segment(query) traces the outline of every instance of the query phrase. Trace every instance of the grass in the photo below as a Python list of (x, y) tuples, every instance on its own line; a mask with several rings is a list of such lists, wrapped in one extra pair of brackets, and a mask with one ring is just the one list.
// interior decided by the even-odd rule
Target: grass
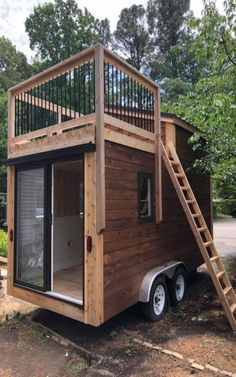
[(219, 336), (213, 336), (212, 335), (211, 340), (214, 345), (214, 346), (221, 347), (222, 347), (222, 346), (224, 343), (221, 337)]
[(187, 314), (184, 308), (178, 307), (176, 307), (172, 308), (172, 306), (169, 310), (169, 312), (173, 317), (178, 318), (182, 318), (186, 317)]
[(72, 374), (76, 376), (77, 375), (82, 371), (86, 369), (87, 369), (87, 364), (84, 362), (81, 362), (77, 363), (72, 363), (67, 366), (67, 371)]
[(36, 326), (30, 326), (26, 332), (27, 336), (31, 337), (31, 338), (40, 342), (45, 342), (49, 340), (49, 335), (46, 334), (46, 333)]

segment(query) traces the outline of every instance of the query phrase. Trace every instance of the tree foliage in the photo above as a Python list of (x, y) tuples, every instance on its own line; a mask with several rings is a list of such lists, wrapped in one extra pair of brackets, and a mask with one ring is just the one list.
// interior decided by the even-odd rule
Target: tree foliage
[(16, 50), (15, 46), (10, 42), (10, 40), (4, 37), (0, 37), (0, 192), (6, 192), (6, 168), (3, 162), (7, 157), (7, 90), (21, 81), (27, 78), (31, 75), (31, 68), (27, 61), (26, 56), (22, 53)]
[(145, 8), (141, 5), (132, 5), (131, 7), (123, 9), (120, 14), (116, 29), (114, 33), (113, 47), (116, 52), (122, 54), (129, 63), (139, 70), (144, 70), (147, 65), (147, 61), (151, 46), (150, 43), (150, 38), (147, 27), (147, 22)]
[(235, 63), (236, 51), (236, 31), (234, 19), (235, 9), (235, 4), (230, 0), (225, 1), (225, 16), (220, 15), (217, 10), (214, 2), (206, 0), (204, 3), (204, 10), (203, 17), (199, 20), (192, 20), (191, 25), (192, 29), (195, 29), (195, 38), (191, 47), (192, 53), (194, 54), (196, 63), (201, 67), (199, 79), (197, 83), (187, 95), (178, 97), (178, 99), (175, 103), (167, 102), (161, 106), (163, 110), (173, 112), (198, 126), (201, 132), (196, 134), (192, 139), (194, 149), (199, 149), (205, 152), (204, 157), (200, 160), (195, 162), (196, 167), (212, 173), (215, 181), (215, 187), (218, 194), (222, 196), (222, 186), (229, 196), (229, 192), (225, 189), (227, 185), (232, 188), (235, 184), (236, 144), (236, 98), (235, 94), (236, 82), (236, 67)]
[(190, 4), (190, 0), (148, 0), (147, 10), (149, 27), (149, 32), (152, 34), (159, 51), (163, 56), (168, 56), (170, 51), (171, 47), (178, 45), (182, 41), (185, 36), (185, 31), (183, 27), (186, 19), (186, 15), (189, 10)]
[(31, 73), (31, 69), (29, 64), (27, 62), (26, 56), (22, 53), (16, 50), (15, 45), (14, 47), (10, 40), (2, 36), (0, 39), (0, 90), (5, 91), (19, 82), (29, 77)]
[(86, 48), (100, 41), (107, 46), (110, 38), (110, 28), (108, 19), (100, 21), (96, 19), (87, 9), (81, 10), (78, 6), (76, 0), (56, 0), (33, 8), (34, 12), (26, 19), (25, 25), (30, 41), (30, 47), (37, 52), (37, 56), (49, 66), (57, 63)]
[(182, 80), (193, 81), (192, 76), (193, 60), (192, 55), (189, 50), (189, 47), (192, 41), (192, 35), (190, 30), (187, 26), (187, 22), (189, 15), (190, 0), (149, 0), (147, 7), (147, 14), (149, 29), (151, 35), (155, 53), (151, 56), (149, 64), (151, 71), (150, 73), (153, 79), (162, 81), (166, 79), (172, 79), (181, 78)]

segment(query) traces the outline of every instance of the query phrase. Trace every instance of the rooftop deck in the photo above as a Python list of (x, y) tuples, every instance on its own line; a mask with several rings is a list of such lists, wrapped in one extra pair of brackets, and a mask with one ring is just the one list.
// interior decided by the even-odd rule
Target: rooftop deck
[[(146, 131), (148, 136), (155, 131), (154, 116), (154, 110), (158, 100), (158, 86), (101, 45), (97, 45), (82, 52), (16, 86), (10, 90), (10, 100), (9, 145), (9, 157), (21, 155), (23, 153), (30, 153), (31, 147), (25, 148), (25, 144), (39, 138), (50, 137), (83, 127), (95, 124), (96, 115), (98, 111), (96, 97), (100, 97), (100, 109), (105, 115), (105, 122), (112, 123), (111, 116), (136, 127), (138, 135), (144, 135), (138, 129)], [(98, 46), (102, 52), (102, 58), (95, 57)], [(36, 144), (31, 152), (35, 153)], [(94, 132), (87, 131), (89, 135)], [(86, 131), (83, 135), (88, 136)]]
[[(97, 179), (98, 185), (101, 189), (101, 195), (104, 196), (104, 145), (105, 139), (156, 154), (156, 176), (160, 178), (160, 132), (159, 87), (153, 82), (117, 56), (99, 44), (81, 52), (14, 87), (9, 90), (9, 120), (8, 155), (9, 159), (90, 143), (94, 144), (96, 149)], [(160, 197), (160, 179), (156, 177), (156, 189), (158, 202)], [(104, 220), (100, 221), (104, 226)], [(157, 218), (161, 218), (159, 213)]]

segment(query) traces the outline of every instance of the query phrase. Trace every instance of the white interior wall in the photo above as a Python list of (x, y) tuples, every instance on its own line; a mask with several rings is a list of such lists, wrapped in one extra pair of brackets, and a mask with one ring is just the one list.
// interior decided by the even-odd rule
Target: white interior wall
[(67, 216), (65, 217), (54, 217), (53, 234), (54, 245), (53, 250), (53, 267), (54, 271), (72, 267), (83, 263), (83, 219), (78, 216)]

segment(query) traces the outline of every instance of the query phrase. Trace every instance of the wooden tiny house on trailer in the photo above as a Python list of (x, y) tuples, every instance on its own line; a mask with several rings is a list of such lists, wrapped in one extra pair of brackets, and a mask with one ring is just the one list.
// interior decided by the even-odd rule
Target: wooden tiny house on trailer
[[(194, 162), (194, 155), (187, 141), (196, 130), (193, 126), (174, 116), (167, 114), (160, 115), (159, 87), (153, 82), (105, 48), (98, 44), (35, 76), (11, 89), (9, 94), (8, 183), (8, 223), (9, 237), (8, 260), (8, 293), (14, 296), (91, 325), (98, 326), (111, 317), (139, 301), (143, 302), (145, 314), (151, 319), (160, 318), (166, 310), (169, 296), (173, 302), (183, 299), (186, 273), (195, 269), (203, 262), (202, 254), (207, 264), (214, 257), (217, 264), (216, 252), (212, 248), (211, 237), (200, 211), (204, 214), (208, 226), (212, 229), (210, 177), (188, 174), (188, 181), (176, 154), (175, 148), (185, 169)], [(230, 311), (233, 316), (235, 302), (233, 293), (230, 289)], [(195, 192), (199, 207), (189, 185), (189, 180)]]

